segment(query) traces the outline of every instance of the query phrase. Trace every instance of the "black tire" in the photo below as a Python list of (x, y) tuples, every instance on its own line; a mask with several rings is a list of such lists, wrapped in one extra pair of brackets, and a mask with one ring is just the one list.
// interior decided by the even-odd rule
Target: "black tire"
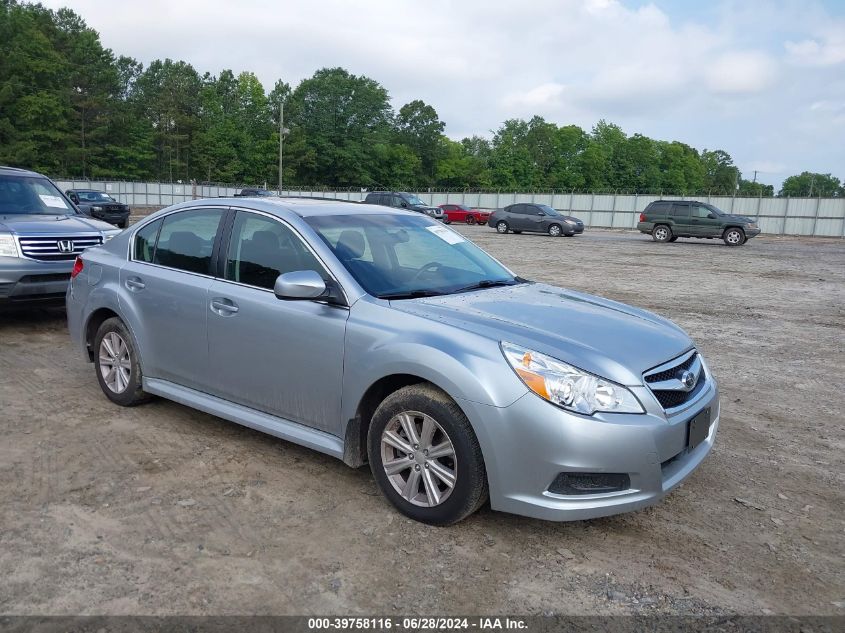
[(472, 225), (476, 224), (476, 220), (475, 216), (471, 215), (467, 216), (465, 221), (467, 225)]
[(522, 234), (522, 231), (520, 230), (513, 230), (512, 232), (515, 234)]
[(668, 241), (670, 242), (674, 242), (677, 241), (678, 237), (673, 235)]
[(661, 224), (654, 227), (652, 233), (653, 240), (657, 242), (665, 243), (670, 241), (673, 236), (672, 230), (668, 225)]
[(560, 237), (563, 233), (562, 227), (558, 224), (551, 224), (547, 230), (548, 234), (553, 237)]
[(128, 228), (129, 224), (129, 220), (128, 219), (123, 221), (118, 224), (118, 228), (124, 229)]
[(727, 228), (723, 235), (723, 240), (727, 246), (739, 246), (745, 243), (746, 237), (742, 229), (735, 227)]
[[(488, 487), (484, 462), (480, 446), (468, 420), (456, 403), (445, 393), (431, 384), (423, 383), (405, 387), (389, 395), (377, 408), (368, 431), (368, 454), (372, 472), (380, 491), (394, 507), (409, 518), (428, 524), (442, 526), (453, 524), (465, 518), (480, 508), (488, 499)], [(454, 486), (448, 496), (439, 505), (427, 506), (415, 505), (401, 495), (390, 481), (383, 465), (382, 452), (382, 434), (390, 423), (402, 412), (418, 412), (432, 418), (439, 425), (454, 448)]]
[(509, 230), (509, 226), (507, 222), (503, 220), (501, 220), (496, 223), (495, 227), (498, 233), (502, 234), (506, 234)]
[[(113, 402), (122, 406), (134, 406), (150, 400), (152, 396), (142, 390), (142, 374), (135, 341), (125, 324), (118, 317), (112, 317), (102, 323), (96, 333), (93, 347), (95, 372), (102, 391)], [(128, 350), (129, 368), (129, 374), (127, 384), (122, 390), (118, 391), (107, 383), (103, 373), (103, 359), (101, 359), (101, 347), (106, 336), (115, 333), (121, 340)]]

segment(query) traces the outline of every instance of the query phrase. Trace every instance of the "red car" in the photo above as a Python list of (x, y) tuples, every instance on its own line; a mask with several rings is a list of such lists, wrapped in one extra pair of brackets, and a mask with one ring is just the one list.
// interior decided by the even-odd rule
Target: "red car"
[(489, 218), (491, 212), (483, 210), (470, 208), (465, 205), (457, 204), (441, 204), (440, 206), (450, 222), (464, 222), (468, 224), (485, 224)]

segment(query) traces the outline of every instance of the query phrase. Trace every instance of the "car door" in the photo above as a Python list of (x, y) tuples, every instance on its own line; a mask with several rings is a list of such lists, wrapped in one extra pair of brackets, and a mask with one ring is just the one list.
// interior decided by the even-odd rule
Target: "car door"
[(519, 203), (521, 204), (515, 204), (510, 207), (508, 211), (508, 218), (507, 220), (512, 230), (526, 230), (528, 222), (527, 223), (526, 209), (527, 205)]
[(139, 343), (145, 377), (168, 380), (197, 390), (207, 390), (209, 382), (207, 343), (207, 293), (213, 279), (211, 268), (213, 250), (219, 235), (226, 209), (204, 207), (175, 212), (142, 227), (135, 235), (130, 259), (120, 272), (121, 291), (119, 300)]
[(672, 204), (671, 214), (672, 222), (672, 230), (675, 236), (686, 236), (691, 235), (690, 226), (690, 206), (688, 202), (679, 201)]
[(537, 232), (545, 232), (546, 230), (545, 226), (548, 219), (544, 211), (540, 209), (537, 205), (529, 204), (524, 205), (526, 214), (525, 216), (525, 230)]
[(334, 434), (339, 434), (344, 342), (348, 308), (317, 301), (283, 301), (274, 296), (273, 287), (278, 274), (300, 270), (316, 270), (326, 279), (332, 279), (326, 268), (294, 230), (278, 218), (256, 212), (238, 210), (221, 252), (220, 278), (211, 284), (208, 299), (208, 329), (209, 361), (214, 376), (213, 393), (230, 401)]
[(691, 234), (697, 237), (721, 237), (721, 221), (708, 207), (698, 204), (692, 204), (690, 212)]

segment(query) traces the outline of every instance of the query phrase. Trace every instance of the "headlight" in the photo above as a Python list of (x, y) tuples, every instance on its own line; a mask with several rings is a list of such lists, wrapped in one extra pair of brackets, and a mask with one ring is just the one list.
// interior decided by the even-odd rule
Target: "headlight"
[(13, 257), (19, 257), (16, 241), (12, 235), (7, 233), (0, 233), (0, 256)]
[(501, 348), (508, 362), (529, 389), (546, 400), (563, 408), (582, 414), (591, 415), (596, 412), (631, 413), (643, 413), (644, 410), (637, 399), (628, 389), (543, 354), (506, 342), (501, 342)]
[(114, 237), (115, 236), (121, 233), (122, 231), (118, 229), (119, 230), (109, 230), (103, 231), (103, 241), (104, 243), (108, 241)]
[(758, 226), (756, 222), (752, 222), (748, 224), (748, 228), (754, 229), (758, 228)]
[(92, 211), (102, 211), (104, 207), (100, 206), (93, 206), (91, 207)]
[(568, 224), (576, 225), (576, 221), (569, 219), (567, 219), (564, 221)]

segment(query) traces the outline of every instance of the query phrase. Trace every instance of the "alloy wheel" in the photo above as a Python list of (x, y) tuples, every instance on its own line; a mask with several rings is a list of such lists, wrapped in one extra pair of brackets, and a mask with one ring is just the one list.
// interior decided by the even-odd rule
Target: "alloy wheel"
[(101, 342), (99, 350), (99, 367), (103, 380), (109, 389), (116, 394), (123, 393), (130, 384), (131, 368), (131, 362), (129, 348), (125, 341), (117, 332), (112, 331), (105, 334)]
[(417, 411), (405, 411), (393, 417), (386, 426), (381, 437), (381, 461), (388, 480), (396, 492), (404, 499), (414, 505), (424, 507), (433, 507), (442, 504), (451, 494), (455, 486), (457, 475), (457, 465), (454, 445), (443, 427), (432, 417)]
[(498, 232), (501, 233), (507, 233), (508, 229), (508, 226), (506, 222), (502, 221), (500, 221), (496, 226)]
[(659, 241), (663, 241), (668, 239), (669, 235), (668, 229), (664, 227), (659, 227), (654, 230), (654, 234), (655, 238)]
[(742, 239), (742, 236), (739, 230), (731, 230), (726, 234), (725, 239), (728, 243), (732, 245), (736, 245), (740, 243)]
[(561, 228), (557, 225), (553, 225), (549, 227), (548, 232), (550, 236), (556, 237), (560, 235), (561, 233)]

